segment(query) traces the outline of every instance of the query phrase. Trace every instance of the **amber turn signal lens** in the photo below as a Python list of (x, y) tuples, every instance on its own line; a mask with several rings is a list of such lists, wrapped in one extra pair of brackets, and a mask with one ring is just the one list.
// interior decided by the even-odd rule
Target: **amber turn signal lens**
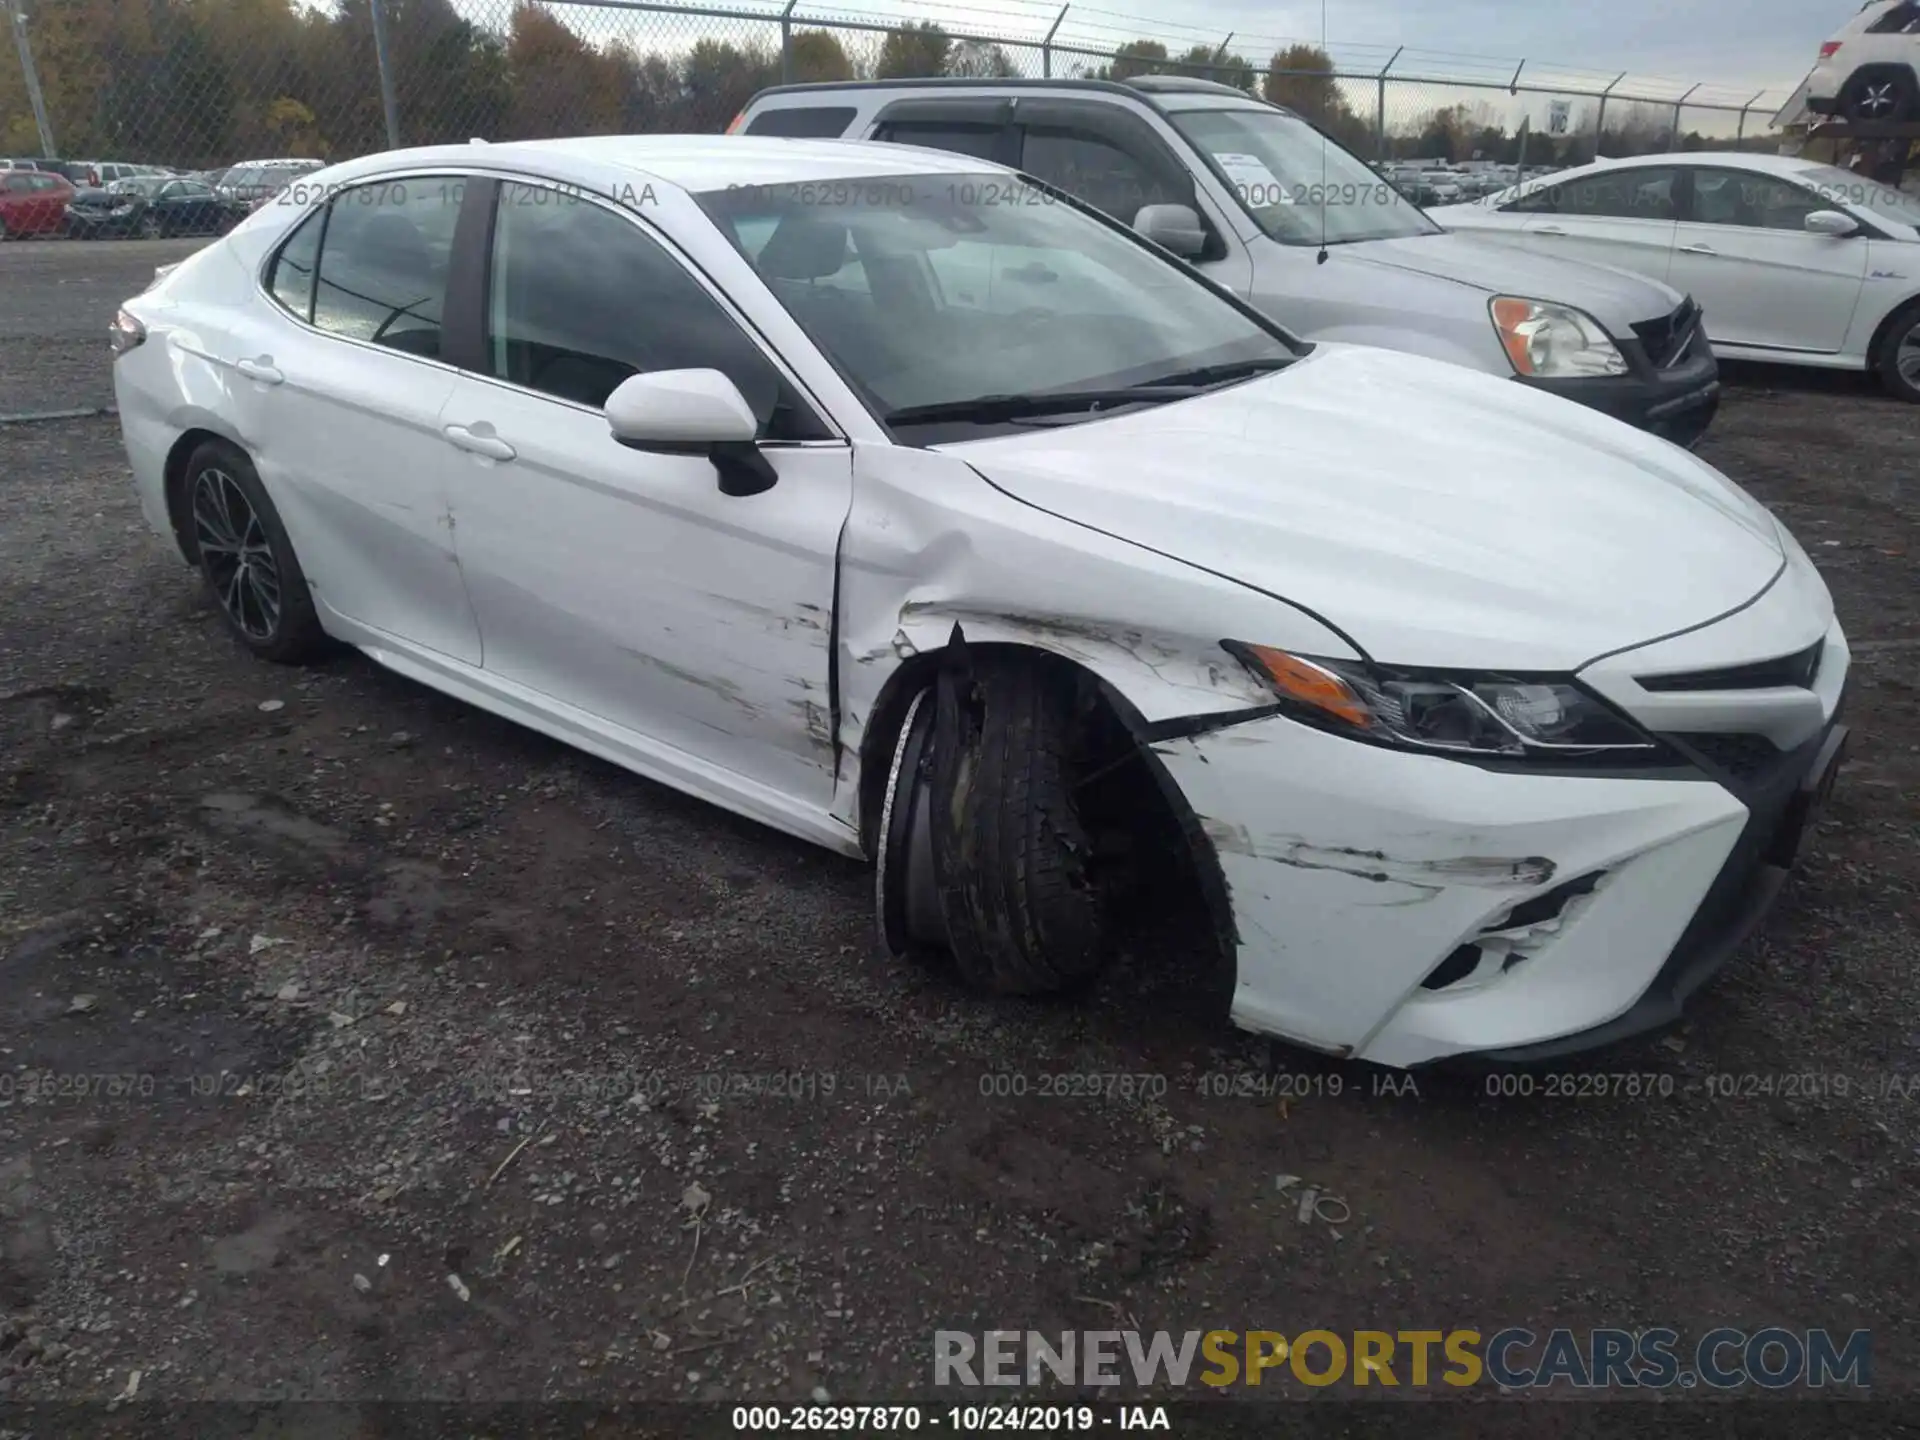
[(1371, 728), (1375, 721), (1371, 711), (1347, 682), (1321, 666), (1271, 647), (1243, 643), (1236, 648), (1245, 661), (1258, 669), (1284, 697), (1314, 708), (1359, 728)]

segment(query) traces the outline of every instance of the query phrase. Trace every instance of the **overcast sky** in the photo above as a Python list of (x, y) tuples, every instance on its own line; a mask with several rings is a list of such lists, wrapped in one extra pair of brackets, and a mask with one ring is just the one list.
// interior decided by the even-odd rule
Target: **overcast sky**
[[(1795, 86), (1816, 58), (1819, 44), (1859, 9), (1859, 0), (1423, 0), (1326, 0), (1326, 31), (1334, 45), (1398, 46), (1481, 56), (1531, 57), (1563, 66), (1739, 84)], [(1313, 40), (1321, 34), (1321, 9), (1315, 2), (1263, 5), (1247, 0), (1090, 0), (1115, 12), (1158, 17), (1192, 28), (1217, 23), (1221, 36), (1231, 30), (1250, 37), (1296, 36)]]

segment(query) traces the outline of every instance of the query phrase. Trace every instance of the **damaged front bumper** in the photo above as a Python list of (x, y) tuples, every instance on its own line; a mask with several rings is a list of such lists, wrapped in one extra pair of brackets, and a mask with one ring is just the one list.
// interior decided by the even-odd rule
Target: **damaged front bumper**
[(1463, 1055), (1525, 1063), (1596, 1048), (1664, 1025), (1752, 931), (1777, 892), (1813, 806), (1833, 781), (1846, 734), (1834, 717), (1753, 783), (1729, 788), (1705, 768), (1609, 776), (1525, 773), (1357, 744), (1276, 716), (1153, 746), (1211, 841), (1229, 897), (1238, 952), (1232, 1018), (1242, 1027), (1348, 1057), (1405, 1068)]

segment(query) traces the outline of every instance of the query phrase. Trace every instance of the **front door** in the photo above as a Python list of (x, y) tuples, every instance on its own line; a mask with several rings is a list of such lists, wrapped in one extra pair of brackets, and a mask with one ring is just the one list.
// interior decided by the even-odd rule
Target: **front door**
[[(461, 568), (480, 624), (487, 672), (674, 750), (683, 775), (717, 767), (780, 797), (772, 808), (827, 808), (835, 780), (830, 664), (837, 545), (852, 493), (851, 449), (827, 431), (776, 364), (674, 252), (635, 217), (615, 206), (534, 184), (500, 184), (487, 284), (484, 371), (458, 379), (437, 420)], [(772, 488), (753, 496), (723, 495), (707, 457), (636, 451), (614, 441), (601, 407), (617, 384), (638, 371), (715, 368), (732, 378), (763, 419), (761, 451), (779, 475)]]

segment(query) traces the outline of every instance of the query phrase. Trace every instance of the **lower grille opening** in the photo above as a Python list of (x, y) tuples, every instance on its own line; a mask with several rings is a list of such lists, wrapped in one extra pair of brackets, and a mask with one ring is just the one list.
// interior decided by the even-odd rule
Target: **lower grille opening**
[(1484, 981), (1506, 973), (1525, 960), (1530, 952), (1559, 932), (1574, 902), (1592, 894), (1606, 877), (1606, 871), (1596, 871), (1570, 880), (1541, 895), (1520, 903), (1484, 927), (1474, 941), (1458, 947), (1422, 981), (1422, 987), (1431, 991), (1445, 990), (1468, 980)]
[(1674, 734), (1671, 739), (1696, 752), (1708, 763), (1737, 781), (1752, 781), (1763, 777), (1782, 757), (1783, 753), (1768, 736), (1752, 733), (1693, 732)]

